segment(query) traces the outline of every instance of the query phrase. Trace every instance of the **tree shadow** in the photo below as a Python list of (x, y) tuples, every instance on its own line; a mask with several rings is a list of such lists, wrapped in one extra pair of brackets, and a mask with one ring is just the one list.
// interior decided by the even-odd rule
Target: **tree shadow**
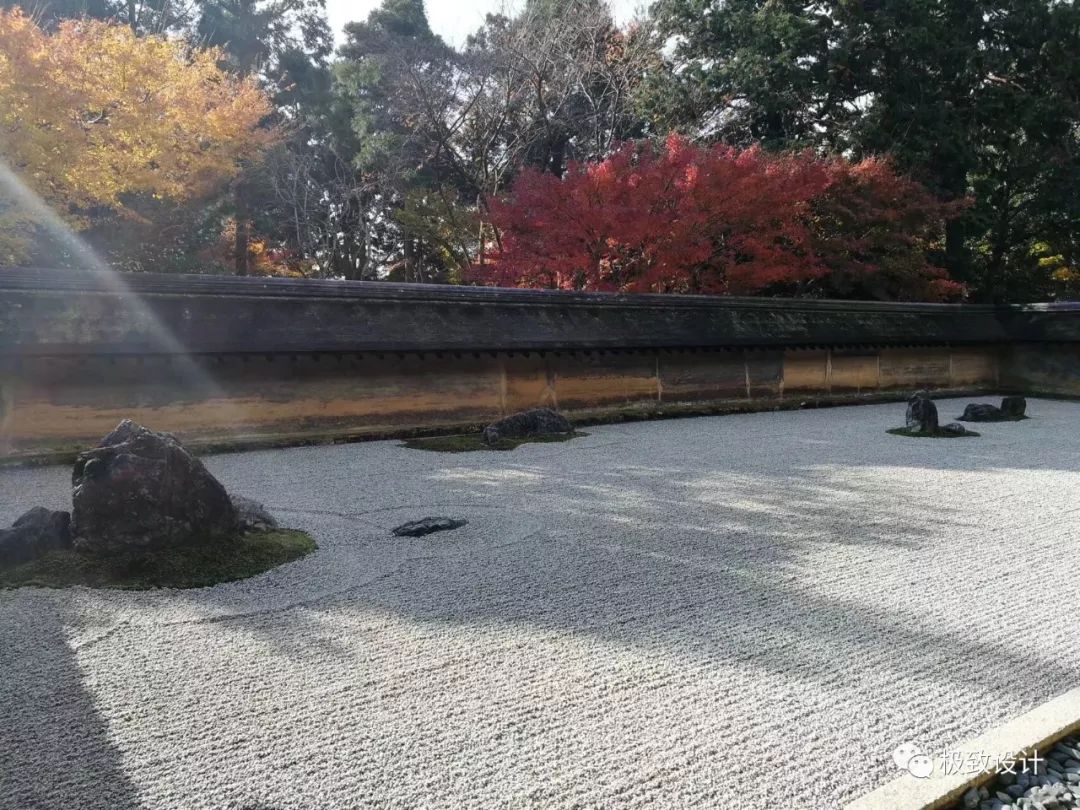
[[(314, 612), (377, 610), (423, 622), (521, 625), (580, 634), (596, 634), (627, 644), (685, 657), (690, 649), (707, 661), (737, 660), (781, 672), (796, 662), (803, 676), (827, 681), (846, 668), (857, 669), (875, 660), (887, 667), (898, 650), (907, 650), (934, 679), (941, 671), (978, 689), (1005, 693), (1040, 670), (1048, 683), (1068, 683), (1078, 673), (1058, 657), (1021, 654), (986, 640), (967, 641), (934, 612), (934, 602), (948, 590), (970, 594), (972, 611), (985, 604), (988, 581), (949, 584), (938, 570), (927, 577), (927, 560), (944, 552), (951, 537), (979, 530), (981, 505), (1036, 496), (1043, 482), (1010, 474), (1005, 492), (976, 488), (964, 494), (964, 510), (941, 501), (939, 487), (985, 471), (1080, 471), (1080, 440), (1066, 430), (1079, 409), (1075, 403), (1033, 402), (1040, 431), (1061, 432), (1061, 440), (1033, 448), (1016, 431), (1030, 423), (1000, 425), (1002, 439), (973, 450), (950, 443), (920, 443), (876, 433), (854, 444), (836, 419), (850, 419), (856, 408), (801, 412), (797, 431), (778, 438), (772, 413), (649, 423), (653, 444), (643, 449), (634, 445), (634, 423), (598, 430), (579, 444), (531, 448), (533, 455), (438, 460), (423, 469), (407, 453), (400, 462), (410, 476), (422, 475), (434, 499), (487, 505), (494, 521), (516, 513), (542, 528), (529, 541), (490, 548), (464, 540), (478, 532), (497, 538), (499, 526), (487, 526), (482, 512), (469, 527), (429, 542), (435, 551), (378, 581), (309, 607)], [(830, 584), (839, 567), (865, 567), (868, 578), (882, 574), (875, 560), (885, 554), (911, 573), (878, 583)], [(715, 452), (686, 441), (687, 433), (726, 426), (738, 441)], [(388, 529), (404, 520), (401, 509), (365, 514), (364, 523)], [(875, 591), (902, 590), (911, 603), (910, 613), (897, 614), (888, 607), (906, 599), (875, 599)], [(309, 506), (319, 506), (317, 462), (302, 483)], [(884, 426), (886, 413), (903, 419), (903, 404), (865, 406)], [(367, 473), (387, 478), (399, 455), (380, 456)], [(772, 440), (784, 446), (784, 457), (763, 463), (754, 457)], [(1045, 519), (1068, 519), (1069, 503), (1046, 503)], [(363, 455), (363, 444), (329, 450), (335, 460)], [(265, 617), (237, 618), (257, 632), (269, 625)], [(331, 499), (338, 505), (349, 479), (333, 481)], [(896, 473), (919, 473), (905, 486), (890, 485)], [(514, 583), (514, 593), (498, 599), (504, 582)], [(317, 459), (319, 447), (292, 451)], [(969, 545), (967, 564), (984, 551)], [(963, 400), (938, 403), (945, 413)], [(302, 644), (322, 645), (314, 632)], [(1013, 604), (1020, 613), (1025, 602), (1014, 594)]]
[(68, 645), (61, 623), (45, 600), (27, 599), (18, 601), (0, 593), (5, 620), (0, 626), (0, 691), (0, 807), (16, 810), (125, 810), (143, 807), (137, 790), (126, 775), (121, 755), (111, 740), (108, 725), (96, 710), (93, 698), (84, 684), (84, 675)]
[[(770, 493), (758, 478), (739, 487), (729, 481), (722, 523), (708, 524), (715, 510), (683, 500), (673, 521), (670, 500), (622, 484), (618, 496), (598, 486), (562, 481), (560, 497), (546, 499), (544, 510), (558, 530), (540, 531), (524, 542), (488, 548), (448, 539), (443, 553), (408, 562), (398, 573), (323, 608), (327, 610), (369, 610), (403, 616), (421, 623), (528, 626), (538, 631), (602, 636), (607, 641), (677, 657), (695, 665), (735, 661), (780, 674), (797, 664), (801, 678), (830, 682), (840, 674), (879, 664), (896, 670), (896, 677), (908, 677), (911, 667), (895, 665), (905, 654), (918, 663), (921, 679), (938, 679), (943, 690), (961, 680), (980, 691), (1005, 693), (1037, 672), (1047, 682), (1068, 684), (1079, 672), (1058, 657), (1021, 654), (1001, 644), (966, 638), (953, 627), (933, 620), (932, 601), (941, 597), (942, 579), (922, 579), (925, 558), (939, 554), (941, 541), (960, 529), (972, 528), (967, 519), (929, 505), (891, 500), (888, 492), (862, 492), (843, 504), (831, 488), (786, 478)], [(911, 565), (911, 576), (879, 582), (828, 583), (842, 573), (837, 567), (867, 567), (868, 577), (881, 571), (871, 561), (883, 552)], [(912, 613), (899, 615), (874, 603), (876, 594), (903, 588)], [(953, 588), (979, 599), (978, 587), (957, 583)], [(918, 526), (910, 521), (912, 509), (920, 513)], [(663, 539), (659, 544), (648, 543), (649, 534)], [(807, 580), (818, 575), (826, 587)]]

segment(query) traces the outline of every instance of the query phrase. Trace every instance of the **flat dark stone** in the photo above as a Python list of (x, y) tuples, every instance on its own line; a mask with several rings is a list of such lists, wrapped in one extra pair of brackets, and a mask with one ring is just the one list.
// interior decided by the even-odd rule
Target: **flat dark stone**
[(966, 406), (964, 412), (959, 418), (961, 421), (980, 422), (991, 422), (1002, 421), (1008, 418), (1002, 412), (997, 406), (991, 404), (981, 403), (973, 403)]
[(468, 520), (443, 517), (425, 517), (425, 518), (403, 524), (393, 529), (392, 533), (396, 536), (418, 537), (437, 532), (457, 529), (467, 524)]

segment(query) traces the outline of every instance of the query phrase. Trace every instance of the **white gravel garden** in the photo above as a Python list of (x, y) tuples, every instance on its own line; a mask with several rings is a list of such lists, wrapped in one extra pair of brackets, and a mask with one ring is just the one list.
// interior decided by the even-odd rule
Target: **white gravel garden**
[[(408, 808), (836, 808), (898, 775), (891, 752), (909, 740), (929, 750), (955, 745), (1076, 685), (1080, 679), (1080, 403), (1029, 399), (1027, 421), (978, 424), (980, 436), (963, 441), (918, 441), (884, 432), (904, 423), (904, 403), (587, 427), (573, 442), (523, 445), (509, 452), (424, 453), (393, 441), (220, 455), (205, 461), (230, 491), (262, 501), (283, 525), (310, 532), (319, 551), (249, 580), (193, 590), (12, 589), (0, 591), (0, 809), (17, 810)], [(0, 525), (36, 505), (68, 509), (70, 467), (0, 470)], [(392, 528), (428, 515), (465, 519), (462, 527), (415, 538), (392, 536)], [(938, 401), (943, 423), (958, 416), (968, 400)]]

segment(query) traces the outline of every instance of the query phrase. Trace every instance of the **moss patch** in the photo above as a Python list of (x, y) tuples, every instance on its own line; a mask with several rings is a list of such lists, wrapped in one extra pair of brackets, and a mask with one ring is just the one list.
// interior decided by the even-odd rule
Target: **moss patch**
[(38, 559), (0, 571), (0, 589), (28, 586), (59, 588), (79, 585), (97, 588), (140, 590), (159, 588), (198, 588), (248, 578), (309, 554), (317, 548), (313, 539), (303, 532), (292, 529), (245, 533), (234, 541), (198, 544), (157, 551), (153, 554), (94, 555), (69, 549), (47, 553)]
[(534, 443), (564, 442), (574, 438), (589, 435), (585, 433), (576, 431), (569, 434), (540, 435), (516, 439), (503, 439), (494, 445), (488, 445), (484, 442), (480, 433), (409, 439), (403, 442), (401, 446), (412, 449), (453, 453), (483, 451), (509, 451), (523, 444)]
[(940, 429), (932, 432), (922, 431), (913, 432), (906, 428), (894, 428), (886, 431), (890, 434), (900, 436), (916, 438), (959, 439), (973, 437), (979, 437), (981, 434), (970, 430), (963, 434), (954, 434), (946, 432)]

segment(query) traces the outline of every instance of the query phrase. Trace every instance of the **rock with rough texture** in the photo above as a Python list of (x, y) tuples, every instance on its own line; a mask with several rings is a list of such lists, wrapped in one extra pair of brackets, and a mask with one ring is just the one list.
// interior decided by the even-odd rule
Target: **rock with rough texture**
[(906, 427), (910, 432), (932, 433), (938, 431), (938, 414), (936, 406), (931, 399), (927, 391), (918, 391), (909, 398), (906, 415)]
[(238, 528), (242, 531), (263, 531), (276, 529), (280, 526), (277, 521), (262, 504), (252, 499), (237, 495), (230, 495), (231, 501), (237, 515)]
[(538, 408), (511, 415), (490, 425), (482, 432), (485, 443), (492, 445), (503, 439), (516, 439), (539, 435), (556, 435), (573, 433), (573, 427), (567, 419), (553, 410), (545, 408)]
[(10, 528), (0, 530), (0, 565), (15, 565), (35, 559), (48, 551), (63, 549), (71, 546), (70, 517), (69, 512), (48, 510), (42, 507), (35, 507), (18, 517)]
[(82, 550), (105, 552), (146, 549), (219, 539), (236, 533), (238, 526), (236, 511), (224, 487), (171, 435), (152, 431), (129, 420), (125, 420), (93, 449), (79, 455), (73, 470), (73, 496), (72, 529), (75, 546)]
[(418, 537), (440, 531), (452, 530), (467, 525), (468, 520), (443, 517), (426, 517), (422, 519), (406, 523), (394, 528), (391, 532), (396, 536)]
[(1002, 399), (1000, 410), (1005, 417), (1012, 419), (1020, 419), (1026, 415), (1026, 399), (1022, 396), (1007, 396)]
[(1004, 418), (1001, 410), (996, 406), (989, 404), (981, 404), (973, 403), (966, 406), (964, 412), (959, 418), (961, 421), (982, 422), (987, 422), (1000, 421)]
[(965, 426), (957, 422), (951, 422), (942, 427), (942, 432), (949, 435), (961, 436), (967, 434), (968, 432)]

